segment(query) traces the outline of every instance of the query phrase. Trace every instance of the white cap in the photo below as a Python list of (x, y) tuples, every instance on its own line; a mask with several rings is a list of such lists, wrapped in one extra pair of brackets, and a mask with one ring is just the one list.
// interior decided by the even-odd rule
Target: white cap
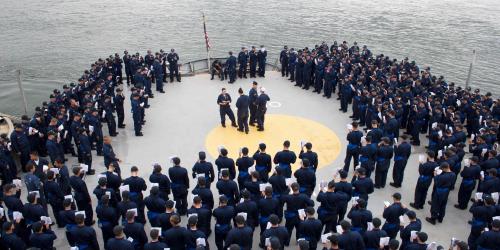
[(263, 87), (261, 87), (260, 90), (261, 92), (265, 92), (267, 90)]

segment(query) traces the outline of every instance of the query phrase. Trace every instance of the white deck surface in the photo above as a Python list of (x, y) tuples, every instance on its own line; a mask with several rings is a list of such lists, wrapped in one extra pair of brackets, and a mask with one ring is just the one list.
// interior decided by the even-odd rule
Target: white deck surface
[[(181, 157), (181, 165), (187, 168), (189, 173), (197, 158), (197, 153), (201, 150), (208, 151), (205, 147), (205, 137), (210, 130), (219, 125), (219, 113), (216, 99), (222, 87), (226, 87), (235, 101), (237, 97), (237, 89), (242, 86), (247, 93), (253, 79), (238, 79), (234, 85), (216, 79), (210, 82), (208, 73), (195, 76), (182, 78), (182, 83), (168, 83), (165, 88), (166, 94), (155, 94), (155, 98), (150, 100), (151, 108), (146, 110), (146, 124), (143, 128), (144, 137), (135, 137), (130, 110), (129, 91), (126, 90), (126, 129), (119, 129), (119, 135), (113, 139), (113, 146), (117, 156), (124, 161), (121, 165), (123, 178), (128, 177), (130, 166), (135, 165), (139, 167), (141, 176), (147, 181), (151, 172), (153, 163), (160, 163), (165, 171), (170, 166), (169, 157), (175, 155)], [(272, 100), (282, 103), (280, 108), (268, 107), (268, 113), (295, 115), (322, 123), (336, 133), (343, 145), (339, 157), (330, 165), (317, 171), (318, 180), (330, 178), (336, 168), (343, 166), (345, 151), (346, 124), (350, 122), (349, 113), (344, 114), (339, 112), (339, 101), (335, 100), (336, 95), (330, 99), (323, 98), (318, 94), (302, 90), (283, 78), (276, 72), (266, 72), (266, 78), (257, 78), (258, 83), (265, 87)], [(423, 224), (423, 231), (429, 233), (429, 242), (436, 241), (447, 248), (450, 237), (466, 240), (470, 229), (467, 221), (470, 217), (469, 211), (456, 210), (453, 206), (457, 198), (459, 179), (455, 190), (450, 193), (446, 216), (443, 223), (435, 226), (425, 222), (425, 217), (430, 215), (430, 206), (426, 204), (424, 210), (416, 211)], [(413, 148), (412, 155), (408, 163), (402, 188), (396, 189), (387, 184), (392, 181), (392, 163), (385, 189), (375, 191), (370, 197), (368, 209), (372, 210), (374, 217), (381, 217), (385, 200), (392, 201), (391, 194), (399, 191), (403, 197), (402, 202), (407, 205), (413, 201), (413, 194), (418, 175), (418, 154), (425, 151), (423, 147)], [(55, 228), (58, 236), (55, 245), (58, 249), (69, 249), (63, 230)], [(105, 170), (102, 157), (97, 157), (94, 151), (93, 168), (99, 173)], [(90, 193), (97, 184), (97, 175), (87, 177), (86, 181)], [(257, 228), (254, 234), (254, 249), (258, 248), (259, 232)], [(104, 248), (100, 229), (95, 226), (101, 248)], [(209, 243), (212, 249), (216, 249), (213, 233), (209, 239)], [(243, 141), (241, 146), (248, 146), (252, 153), (258, 145), (246, 145)], [(293, 232), (290, 249), (296, 249), (295, 241)], [(218, 197), (215, 185), (211, 185), (215, 196)], [(97, 202), (94, 195), (92, 195), (94, 209)], [(149, 236), (150, 225), (146, 224), (146, 232)], [(213, 162), (213, 158), (207, 153), (208, 160)], [(104, 124), (103, 129), (106, 134), (108, 129)], [(186, 223), (187, 219), (183, 216), (182, 223)], [(144, 195), (149, 195), (149, 186)], [(423, 145), (428, 141), (422, 137)], [(75, 162), (74, 157), (69, 162)], [(194, 183), (191, 179), (191, 189)], [(25, 200), (25, 190), (22, 195)]]

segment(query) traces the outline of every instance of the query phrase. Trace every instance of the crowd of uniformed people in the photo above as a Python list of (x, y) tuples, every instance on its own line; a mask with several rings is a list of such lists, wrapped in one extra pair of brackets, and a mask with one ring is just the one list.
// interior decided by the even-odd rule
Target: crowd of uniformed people
[[(112, 139), (124, 125), (122, 82), (131, 83), (131, 102), (136, 135), (140, 135), (149, 98), (155, 97), (150, 89), (155, 81), (157, 92), (163, 92), (163, 83), (166, 79), (166, 59), (169, 63), (171, 82), (175, 77), (181, 81), (175, 66), (179, 57), (173, 50), (167, 55), (162, 51), (157, 54), (114, 56), (96, 61), (75, 84), (63, 87), (63, 91), (54, 90), (49, 102), (38, 108), (31, 119), (24, 118), (9, 137), (2, 136), (0, 146), (0, 170), (2, 177), (2, 231), (0, 249), (24, 249), (29, 248), (52, 249), (56, 235), (51, 227), (61, 227), (69, 246), (81, 249), (209, 249), (207, 238), (214, 234), (216, 249), (281, 249), (296, 244), (297, 249), (427, 249), (431, 244), (415, 211), (430, 203), (430, 215), (426, 219), (431, 225), (444, 220), (448, 197), (459, 180), (457, 209), (468, 209), (472, 214), (470, 236), (466, 241), (452, 240), (455, 249), (498, 249), (500, 238), (500, 215), (497, 143), (500, 108), (490, 95), (461, 88), (431, 75), (429, 67), (421, 71), (414, 62), (392, 60), (382, 55), (374, 57), (366, 47), (349, 46), (344, 42), (330, 47), (323, 43), (311, 50), (284, 49), (281, 54), (282, 74), (306, 90), (310, 87), (329, 98), (337, 89), (343, 112), (351, 104), (353, 122), (348, 125), (345, 165), (326, 179), (317, 178), (318, 157), (311, 143), (304, 143), (298, 155), (290, 149), (290, 141), (284, 141), (283, 150), (272, 156), (266, 153), (266, 144), (250, 145), (256, 147), (255, 154), (243, 146), (236, 160), (229, 158), (227, 149), (219, 147), (219, 155), (213, 164), (207, 160), (205, 152), (200, 152), (191, 172), (182, 166), (180, 158), (173, 157), (168, 170), (156, 163), (148, 181), (140, 177), (138, 166), (130, 167), (130, 177), (122, 179), (121, 160), (113, 152)], [(412, 151), (412, 144), (419, 145), (421, 134), (428, 134), (427, 154), (419, 156), (419, 175), (413, 201), (406, 206), (400, 193), (393, 193), (391, 202), (386, 202), (383, 214), (374, 216), (367, 208), (370, 194), (386, 185), (387, 175), (392, 163), (392, 187), (402, 187), (404, 171)], [(97, 175), (97, 187), (88, 187), (85, 180), (96, 173), (92, 166), (92, 150), (102, 157), (107, 170)], [(79, 166), (68, 167), (66, 157), (69, 153), (78, 158)], [(99, 246), (95, 229), (102, 232), (104, 246)], [(23, 176), (19, 176), (15, 158), (19, 158)], [(104, 136), (102, 122), (107, 122), (109, 136)], [(256, 81), (248, 98), (258, 91)], [(121, 79), (124, 63), (127, 79)], [(348, 179), (352, 161), (354, 174)], [(250, 55), (250, 74), (252, 78), (252, 55)], [(426, 194), (433, 185), (429, 202)], [(240, 131), (248, 131), (248, 126), (242, 125)], [(301, 166), (292, 172), (292, 164)], [(182, 220), (187, 220), (187, 227), (181, 226)], [(151, 230), (145, 231), (145, 224), (151, 225)], [(251, 103), (246, 100), (251, 117)], [(197, 184), (190, 188), (190, 178)], [(92, 202), (91, 195), (96, 197), (97, 203)], [(253, 237), (260, 240), (254, 246)], [(244, 68), (240, 77), (246, 77)]]

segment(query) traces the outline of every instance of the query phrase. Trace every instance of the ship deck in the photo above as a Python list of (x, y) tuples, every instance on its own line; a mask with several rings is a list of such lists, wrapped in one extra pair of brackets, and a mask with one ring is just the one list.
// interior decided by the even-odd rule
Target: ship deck
[[(306, 91), (294, 86), (277, 72), (267, 71), (266, 78), (246, 79), (238, 79), (233, 85), (217, 79), (210, 81), (210, 76), (205, 73), (183, 78), (181, 83), (168, 83), (165, 87), (166, 94), (155, 94), (155, 98), (150, 100), (151, 108), (146, 110), (146, 124), (143, 128), (144, 137), (135, 137), (128, 98), (129, 90), (125, 90), (126, 100), (126, 129), (119, 129), (119, 135), (113, 139), (113, 146), (117, 156), (124, 161), (121, 165), (123, 178), (129, 177), (129, 168), (135, 164), (140, 170), (139, 174), (147, 181), (152, 170), (152, 164), (159, 163), (163, 166), (163, 173), (170, 165), (170, 157), (175, 155), (181, 157), (181, 165), (187, 168), (190, 173), (199, 151), (208, 151), (207, 157), (212, 163), (215, 159), (218, 145), (230, 143), (249, 147), (251, 153), (255, 152), (258, 142), (268, 142), (268, 152), (272, 155), (280, 149), (280, 145), (286, 138), (291, 140), (293, 150), (298, 154), (299, 137), (312, 142), (314, 151), (319, 151), (321, 168), (317, 172), (317, 180), (331, 180), (336, 169), (343, 166), (347, 133), (346, 124), (350, 122), (349, 112), (345, 114), (338, 111), (340, 104), (334, 97), (327, 99), (311, 91)], [(268, 109), (268, 119), (265, 133), (256, 132), (252, 127), (249, 135), (241, 134), (229, 126), (224, 130), (220, 125), (219, 111), (216, 101), (222, 87), (226, 87), (235, 104), (239, 86), (247, 93), (253, 80), (258, 81), (259, 85), (264, 86), (271, 99)], [(455, 209), (452, 205), (456, 203), (458, 188), (450, 193), (446, 216), (443, 222), (434, 226), (424, 221), (425, 217), (430, 215), (430, 206), (426, 204), (425, 209), (416, 211), (423, 224), (423, 231), (429, 233), (429, 242), (435, 241), (447, 247), (450, 237), (466, 240), (469, 230), (467, 221), (470, 217), (469, 212)], [(407, 205), (413, 201), (414, 190), (418, 175), (418, 154), (424, 152), (423, 146), (413, 148), (406, 170), (403, 187), (398, 189), (388, 185), (383, 189), (376, 190), (370, 197), (368, 207), (375, 217), (381, 218), (384, 207), (383, 201), (392, 201), (391, 195), (396, 191), (402, 194), (402, 202)], [(54, 245), (58, 248), (67, 248), (67, 243), (63, 229), (54, 229), (59, 237)], [(97, 173), (104, 171), (103, 158), (96, 156), (94, 151), (93, 166)], [(97, 184), (97, 175), (85, 177), (90, 193)], [(103, 247), (101, 232), (96, 223), (95, 227), (101, 247)], [(322, 129), (316, 129), (300, 125), (311, 122)], [(258, 247), (258, 228), (254, 234), (254, 248)], [(215, 248), (213, 233), (209, 239), (210, 247)], [(230, 148), (230, 155), (236, 159), (237, 151)], [(295, 248), (294, 232), (289, 249)], [(146, 231), (149, 236), (150, 224), (145, 224)], [(391, 181), (392, 163), (387, 183)], [(187, 220), (184, 216), (181, 222), (184, 226)], [(214, 197), (218, 194), (213, 184)], [(94, 208), (97, 202), (92, 194)], [(103, 129), (106, 134), (108, 129), (104, 124)], [(195, 184), (191, 178), (191, 188)], [(149, 187), (144, 196), (149, 194)], [(73, 157), (69, 163), (75, 162)], [(326, 132), (329, 137), (324, 138)]]

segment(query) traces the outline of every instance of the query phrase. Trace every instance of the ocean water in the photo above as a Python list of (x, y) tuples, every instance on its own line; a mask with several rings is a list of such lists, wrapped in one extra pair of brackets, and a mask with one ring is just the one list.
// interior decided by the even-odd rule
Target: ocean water
[(154, 50), (176, 48), (181, 58), (181, 63), (206, 57), (201, 13), (205, 12), (208, 31), (212, 47), (212, 56), (225, 56), (229, 50), (238, 51), (241, 46), (265, 45), (269, 51), (268, 62), (274, 62), (284, 44), (294, 48), (311, 47), (324, 41), (330, 44), (335, 40), (368, 45), (374, 54), (384, 54), (400, 60), (407, 56), (421, 66), (430, 66), (435, 75), (444, 75), (446, 80), (464, 86), (473, 48), (478, 52), (472, 76), (471, 86), (485, 92), (490, 90), (497, 98), (500, 92), (498, 87), (500, 58), (500, 0), (467, 1), (463, 0), (381, 0), (373, 1), (351, 0), (346, 1), (320, 0), (300, 1), (296, 0), (284, 1), (261, 0), (241, 1), (151, 0), (147, 1), (131, 0), (89, 0), (85, 1), (65, 0), (2, 0), (0, 12), (0, 112), (18, 115), (23, 113), (21, 98), (17, 87), (15, 70), (20, 69), (30, 111), (47, 98), (51, 90), (76, 80), (98, 57), (105, 57), (125, 49), (143, 54), (149, 49)]

